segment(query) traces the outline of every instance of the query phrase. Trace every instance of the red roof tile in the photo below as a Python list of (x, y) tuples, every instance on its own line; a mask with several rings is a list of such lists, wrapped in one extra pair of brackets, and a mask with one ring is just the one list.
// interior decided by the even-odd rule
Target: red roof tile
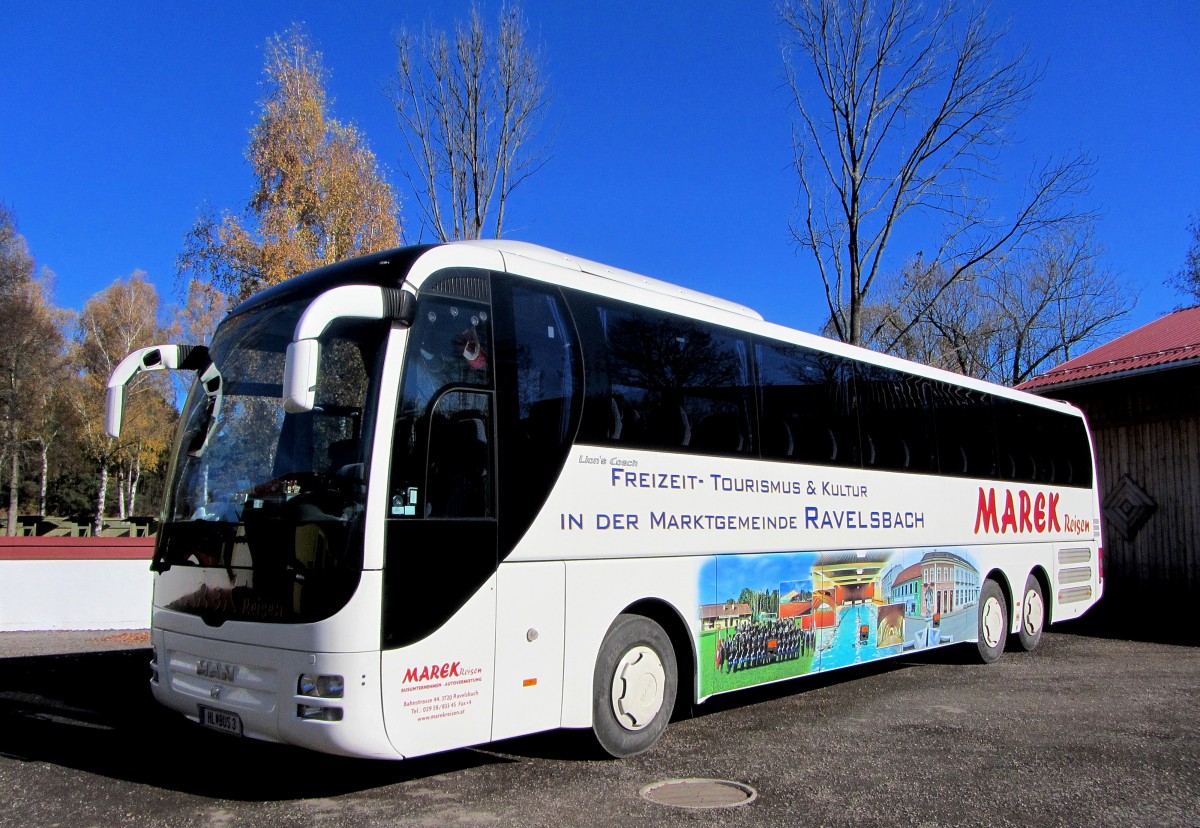
[(1084, 382), (1173, 363), (1181, 363), (1200, 360), (1200, 305), (1172, 313), (1081, 355), (1019, 385), (1019, 389), (1027, 391)]

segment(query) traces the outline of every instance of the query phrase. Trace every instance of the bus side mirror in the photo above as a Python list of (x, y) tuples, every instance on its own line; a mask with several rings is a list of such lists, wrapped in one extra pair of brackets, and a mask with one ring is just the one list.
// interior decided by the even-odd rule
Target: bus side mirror
[(180, 347), (173, 345), (158, 345), (135, 350), (123, 359), (112, 372), (107, 388), (105, 419), (105, 431), (110, 437), (119, 438), (123, 419), (124, 390), (127, 383), (138, 373), (143, 371), (178, 368)]
[(397, 288), (363, 285), (344, 285), (329, 290), (316, 297), (300, 317), (293, 338), (286, 351), (283, 385), (283, 406), (286, 413), (301, 413), (313, 410), (318, 379), (320, 356), (320, 337), (334, 320), (353, 318), (373, 320), (394, 319), (407, 328), (416, 314), (416, 296), (410, 292)]
[(287, 347), (284, 370), (283, 391), (283, 406), (286, 413), (301, 413), (312, 410), (315, 405), (315, 395), (320, 354), (320, 344), (315, 337), (293, 341)]
[(137, 374), (143, 371), (198, 368), (209, 365), (208, 350), (205, 346), (184, 346), (170, 344), (152, 346), (135, 350), (123, 359), (112, 372), (107, 388), (105, 418), (105, 431), (111, 438), (118, 438), (122, 427), (125, 385)]

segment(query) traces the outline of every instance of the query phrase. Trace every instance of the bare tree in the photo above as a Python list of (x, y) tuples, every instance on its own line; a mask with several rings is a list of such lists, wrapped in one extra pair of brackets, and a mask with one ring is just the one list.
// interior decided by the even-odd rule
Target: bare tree
[(863, 327), (871, 334), (862, 344), (926, 364), (981, 378), (993, 376), (994, 368), (990, 347), (1000, 323), (994, 306), (987, 301), (982, 288), (983, 280), (976, 271), (964, 273), (948, 284), (944, 265), (927, 265), (922, 255), (918, 255), (897, 274), (881, 277), (872, 302), (862, 308)]
[(894, 353), (932, 365), (1008, 385), (1016, 385), (1109, 336), (1135, 304), (1129, 288), (1101, 262), (1102, 253), (1089, 226), (1064, 225), (1047, 234), (1031, 250), (1016, 252), (945, 286), (945, 274), (926, 266), (919, 257), (905, 269), (898, 283), (885, 285), (883, 301), (870, 306), (868, 316), (880, 342), (887, 342)]
[(502, 8), (495, 33), (485, 31), (478, 7), (473, 4), (468, 24), (457, 24), (452, 38), (444, 31), (424, 31), (418, 38), (405, 29), (397, 38), (398, 66), (390, 91), (410, 163), (405, 173), (421, 211), (424, 226), (441, 241), (501, 236), (511, 193), (546, 162), (544, 147), (532, 144), (549, 101), (539, 53), (527, 43), (527, 27), (518, 5)]
[(1066, 225), (1049, 234), (1027, 257), (1001, 263), (992, 279), (1000, 321), (996, 348), (996, 381), (1014, 386), (1070, 358), (1108, 336), (1136, 304), (1136, 296), (1101, 260), (1102, 252), (1090, 230)]
[(1200, 303), (1200, 214), (1192, 217), (1189, 223), (1188, 230), (1190, 237), (1190, 244), (1185, 256), (1184, 265), (1169, 283), (1182, 293), (1186, 301), (1192, 304)]
[[(794, 241), (813, 254), (824, 285), (832, 330), (840, 339), (857, 344), (879, 339), (880, 330), (864, 331), (863, 312), (882, 267), (885, 252), (901, 222), (915, 215), (943, 222), (942, 239), (924, 263), (940, 279), (926, 298), (931, 302), (984, 263), (1022, 244), (1030, 235), (1082, 216), (1065, 202), (1084, 191), (1092, 163), (1080, 153), (1047, 164), (1033, 174), (1018, 205), (1007, 218), (996, 218), (989, 200), (972, 188), (998, 178), (998, 152), (1005, 142), (1005, 128), (1030, 97), (1039, 75), (1025, 68), (1025, 55), (1008, 56), (1001, 46), (1003, 31), (991, 29), (983, 11), (966, 12), (953, 0), (932, 9), (915, 0), (782, 0), (780, 12), (789, 41), (784, 60), (798, 118), (793, 134), (794, 162), (799, 178), (799, 210), (791, 226)], [(907, 323), (894, 330), (897, 337), (907, 334)]]

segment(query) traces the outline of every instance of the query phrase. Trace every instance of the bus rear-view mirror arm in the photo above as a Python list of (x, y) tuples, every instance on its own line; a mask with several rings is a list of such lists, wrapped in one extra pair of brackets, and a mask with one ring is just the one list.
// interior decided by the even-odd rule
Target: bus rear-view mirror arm
[(314, 299), (298, 321), (292, 341), (287, 347), (283, 386), (283, 406), (286, 413), (301, 413), (313, 410), (318, 379), (320, 356), (319, 338), (333, 321), (345, 318), (354, 318), (372, 320), (389, 319), (396, 320), (406, 327), (411, 324), (415, 311), (416, 295), (406, 289), (364, 285), (344, 285), (325, 292)]
[(118, 438), (122, 428), (125, 388), (129, 381), (139, 372), (155, 370), (192, 370), (203, 371), (211, 365), (207, 346), (197, 346), (168, 344), (146, 347), (133, 351), (120, 362), (113, 371), (107, 386), (105, 418), (105, 431), (111, 438)]

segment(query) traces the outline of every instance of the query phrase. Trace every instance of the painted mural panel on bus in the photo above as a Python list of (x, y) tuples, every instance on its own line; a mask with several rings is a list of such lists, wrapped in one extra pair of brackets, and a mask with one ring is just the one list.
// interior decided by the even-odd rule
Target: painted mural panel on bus
[(756, 555), (721, 555), (708, 560), (700, 571), (700, 595), (717, 597), (718, 603), (699, 603), (699, 647), (701, 695), (703, 696), (871, 661), (879, 658), (975, 638), (981, 576), (977, 565), (963, 548), (921, 548), (917, 549), (779, 553)]

